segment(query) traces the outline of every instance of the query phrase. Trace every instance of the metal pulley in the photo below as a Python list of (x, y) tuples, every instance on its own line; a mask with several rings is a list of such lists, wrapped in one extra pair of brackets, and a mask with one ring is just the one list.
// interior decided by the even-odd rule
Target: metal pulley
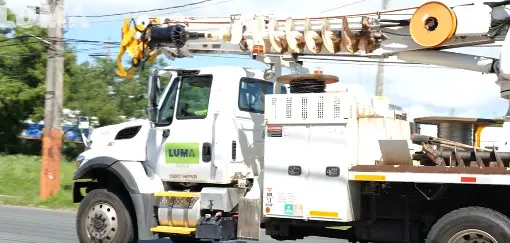
[(410, 21), (409, 30), (411, 36), (414, 41), (421, 46), (426, 47), (438, 47), (444, 45), (455, 37), (479, 37), (487, 35), (491, 27), (492, 21), (492, 8), (481, 2), (476, 2), (471, 5), (462, 5), (454, 7), (450, 7), (438, 1), (432, 1), (424, 4), (417, 8)]
[(410, 22), (410, 34), (414, 41), (418, 44), (425, 47), (435, 47), (443, 44), (452, 38), (455, 32), (457, 23), (457, 19), (455, 14), (450, 7), (440, 2), (429, 2), (420, 6), (413, 15)]

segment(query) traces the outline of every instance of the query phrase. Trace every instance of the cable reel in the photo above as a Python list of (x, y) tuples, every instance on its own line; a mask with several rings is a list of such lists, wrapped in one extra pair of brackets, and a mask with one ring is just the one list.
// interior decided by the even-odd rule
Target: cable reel
[(277, 82), (284, 84), (288, 84), (290, 88), (290, 93), (325, 93), (326, 85), (329, 84), (336, 83), (339, 81), (338, 77), (333, 75), (315, 74), (302, 74), (296, 75), (287, 75), (281, 76), (277, 78)]

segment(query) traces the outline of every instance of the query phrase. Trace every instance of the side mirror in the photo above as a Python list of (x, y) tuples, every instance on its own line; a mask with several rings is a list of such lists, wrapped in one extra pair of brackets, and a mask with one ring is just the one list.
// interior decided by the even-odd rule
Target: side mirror
[(148, 87), (148, 91), (149, 105), (148, 110), (149, 120), (152, 122), (157, 122), (158, 106), (157, 102), (158, 102), (160, 86), (159, 78), (157, 69), (153, 69), (149, 78)]

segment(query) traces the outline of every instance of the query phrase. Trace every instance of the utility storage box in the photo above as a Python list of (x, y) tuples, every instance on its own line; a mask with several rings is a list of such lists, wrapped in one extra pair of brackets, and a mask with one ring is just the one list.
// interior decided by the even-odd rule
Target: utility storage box
[(310, 220), (322, 220), (348, 222), (358, 219), (359, 212), (357, 183), (348, 181), (348, 170), (351, 164), (357, 160), (358, 130), (356, 104), (353, 96), (348, 93), (321, 93), (317, 94), (284, 94), (266, 95), (265, 105), (266, 133), (264, 147), (264, 153), (263, 212), (266, 217), (290, 218)]

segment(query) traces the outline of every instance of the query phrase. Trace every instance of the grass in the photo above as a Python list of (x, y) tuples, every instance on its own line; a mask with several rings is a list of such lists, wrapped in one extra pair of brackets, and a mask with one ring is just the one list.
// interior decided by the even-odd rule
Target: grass
[(75, 170), (75, 163), (63, 160), (60, 167), (60, 175), (61, 185), (59, 193), (48, 199), (42, 201), (39, 197), (41, 158), (38, 156), (12, 155), (0, 155), (0, 204), (8, 205), (29, 206), (43, 207), (55, 209), (67, 209), (76, 210), (78, 205), (72, 203), (72, 177)]

